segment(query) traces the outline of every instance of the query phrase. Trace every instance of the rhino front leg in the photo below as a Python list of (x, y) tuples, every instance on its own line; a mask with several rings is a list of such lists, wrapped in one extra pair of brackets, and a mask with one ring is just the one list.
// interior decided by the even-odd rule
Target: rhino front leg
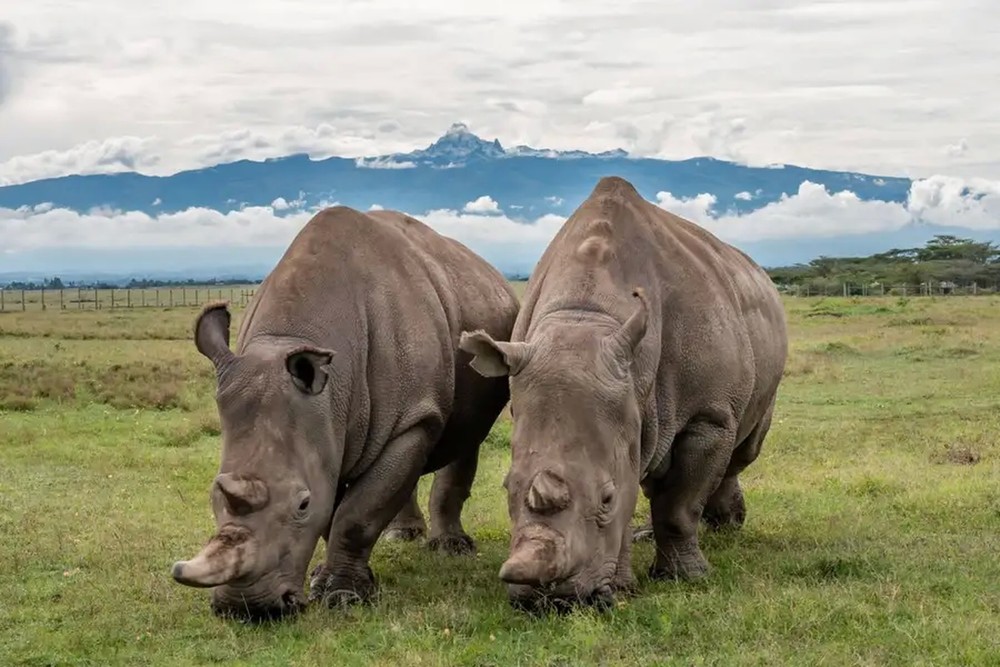
[(390, 523), (382, 538), (388, 541), (398, 540), (403, 541), (414, 541), (426, 534), (426, 524), (417, 500), (417, 491), (415, 487), (408, 500)]
[(656, 550), (656, 556), (649, 572), (651, 579), (698, 579), (708, 574), (710, 567), (698, 544), (698, 525), (707, 500), (716, 489), (727, 468), (735, 439), (734, 428), (724, 428), (708, 422), (697, 422), (680, 434), (672, 445), (670, 465), (665, 475), (652, 483), (651, 514)]
[(309, 601), (321, 600), (329, 607), (367, 601), (376, 593), (377, 583), (369, 564), (370, 554), (376, 541), (414, 492), (432, 439), (422, 427), (414, 427), (388, 443), (375, 463), (355, 482), (348, 488), (334, 515), (329, 535), (325, 562), (314, 569), (310, 581)]
[(431, 536), (427, 546), (431, 549), (453, 555), (474, 554), (476, 549), (474, 540), (465, 532), (461, 522), (461, 515), (465, 502), (470, 496), (478, 464), (478, 445), (463, 456), (437, 472), (431, 490), (429, 507), (431, 518)]

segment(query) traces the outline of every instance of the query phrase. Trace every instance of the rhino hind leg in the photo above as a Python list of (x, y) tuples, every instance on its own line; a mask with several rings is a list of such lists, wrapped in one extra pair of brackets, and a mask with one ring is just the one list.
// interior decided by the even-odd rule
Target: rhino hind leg
[(724, 478), (717, 489), (709, 499), (702, 513), (702, 519), (710, 529), (718, 531), (728, 528), (740, 528), (745, 521), (746, 509), (743, 493), (736, 475), (731, 475)]
[(478, 446), (437, 472), (431, 489), (429, 507), (431, 518), (431, 535), (427, 545), (431, 550), (443, 552), (450, 555), (461, 555), (474, 554), (476, 550), (475, 542), (465, 531), (461, 522), (461, 515), (465, 502), (470, 496), (478, 464)]
[(770, 427), (774, 404), (773, 398), (764, 416), (758, 424), (735, 450), (724, 477), (716, 490), (707, 501), (702, 517), (709, 528), (713, 530), (721, 530), (729, 528), (740, 528), (745, 523), (747, 511), (744, 496), (737, 476), (757, 458)]
[(416, 487), (415, 487), (408, 500), (401, 510), (395, 516), (383, 534), (382, 539), (389, 541), (416, 541), (426, 534), (426, 523), (418, 503)]
[(651, 484), (651, 514), (656, 550), (655, 559), (649, 570), (649, 576), (654, 579), (696, 580), (706, 576), (711, 569), (698, 544), (698, 524), (708, 499), (718, 486), (728, 467), (735, 430), (704, 421), (694, 423), (679, 435), (672, 444), (670, 465), (665, 474)]

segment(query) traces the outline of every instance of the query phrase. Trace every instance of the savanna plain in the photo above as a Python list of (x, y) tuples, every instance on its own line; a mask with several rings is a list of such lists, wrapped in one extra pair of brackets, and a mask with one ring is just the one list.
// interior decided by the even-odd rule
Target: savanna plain
[[(479, 471), (463, 521), (480, 548), (477, 557), (452, 557), (429, 553), (420, 543), (378, 543), (371, 563), (382, 588), (376, 603), (343, 611), (312, 606), (296, 620), (252, 627), (215, 618), (209, 610), (207, 591), (179, 586), (169, 577), (170, 564), (197, 551), (215, 527), (206, 495), (217, 468), (220, 445), (212, 365), (197, 353), (190, 336), (196, 307), (32, 311), (0, 314), (0, 665), (212, 664), (387, 665), (998, 665), (1000, 657), (1000, 296), (952, 297), (785, 298), (792, 347), (772, 429), (760, 459), (742, 475), (749, 515), (743, 530), (702, 534), (703, 550), (715, 569), (698, 583), (651, 582), (645, 575), (654, 547), (639, 543), (633, 556), (640, 590), (604, 614), (585, 609), (547, 617), (531, 617), (509, 607), (497, 573), (507, 550), (508, 526), (502, 482), (509, 460), (509, 421), (502, 415), (483, 448)], [(420, 482), (424, 507), (431, 477)], [(648, 505), (641, 499), (635, 519), (642, 519)], [(234, 332), (243, 309), (234, 309)]]

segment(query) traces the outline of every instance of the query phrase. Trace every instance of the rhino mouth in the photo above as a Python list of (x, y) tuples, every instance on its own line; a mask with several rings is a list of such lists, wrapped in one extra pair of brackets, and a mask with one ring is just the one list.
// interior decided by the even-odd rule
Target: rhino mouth
[(302, 593), (291, 588), (286, 588), (276, 597), (256, 597), (233, 591), (213, 597), (211, 607), (214, 614), (220, 618), (253, 624), (259, 624), (285, 620), (299, 615), (307, 607), (307, 602)]
[(534, 614), (546, 614), (551, 613), (562, 614), (567, 613), (576, 608), (587, 607), (601, 611), (611, 608), (615, 601), (614, 591), (609, 583), (601, 583), (593, 587), (582, 587), (572, 582), (564, 582), (541, 586), (534, 586), (519, 584), (508, 584), (508, 600), (515, 609)]

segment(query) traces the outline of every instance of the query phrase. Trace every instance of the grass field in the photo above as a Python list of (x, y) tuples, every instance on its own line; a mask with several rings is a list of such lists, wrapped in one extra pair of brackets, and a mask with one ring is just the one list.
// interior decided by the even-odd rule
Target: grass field
[(195, 553), (214, 528), (206, 493), (217, 466), (219, 446), (212, 369), (189, 341), (194, 308), (6, 313), (0, 319), (0, 665), (208, 664), (385, 665), (998, 665), (1000, 655), (1000, 297), (787, 299), (793, 345), (775, 422), (761, 458), (744, 475), (749, 521), (739, 534), (705, 534), (702, 545), (715, 571), (697, 584), (653, 583), (644, 577), (653, 547), (640, 544), (634, 557), (640, 592), (604, 615), (584, 610), (560, 617), (536, 619), (509, 609), (497, 572), (506, 552), (508, 531), (501, 481), (508, 459), (507, 424), (499, 422), (486, 446), (465, 520), (481, 551), (476, 558), (452, 559), (427, 553), (419, 544), (379, 544), (372, 563), (383, 589), (377, 605), (343, 612), (312, 607), (296, 621), (252, 628), (214, 618), (208, 608), (208, 592), (179, 586), (168, 576), (172, 561)]

